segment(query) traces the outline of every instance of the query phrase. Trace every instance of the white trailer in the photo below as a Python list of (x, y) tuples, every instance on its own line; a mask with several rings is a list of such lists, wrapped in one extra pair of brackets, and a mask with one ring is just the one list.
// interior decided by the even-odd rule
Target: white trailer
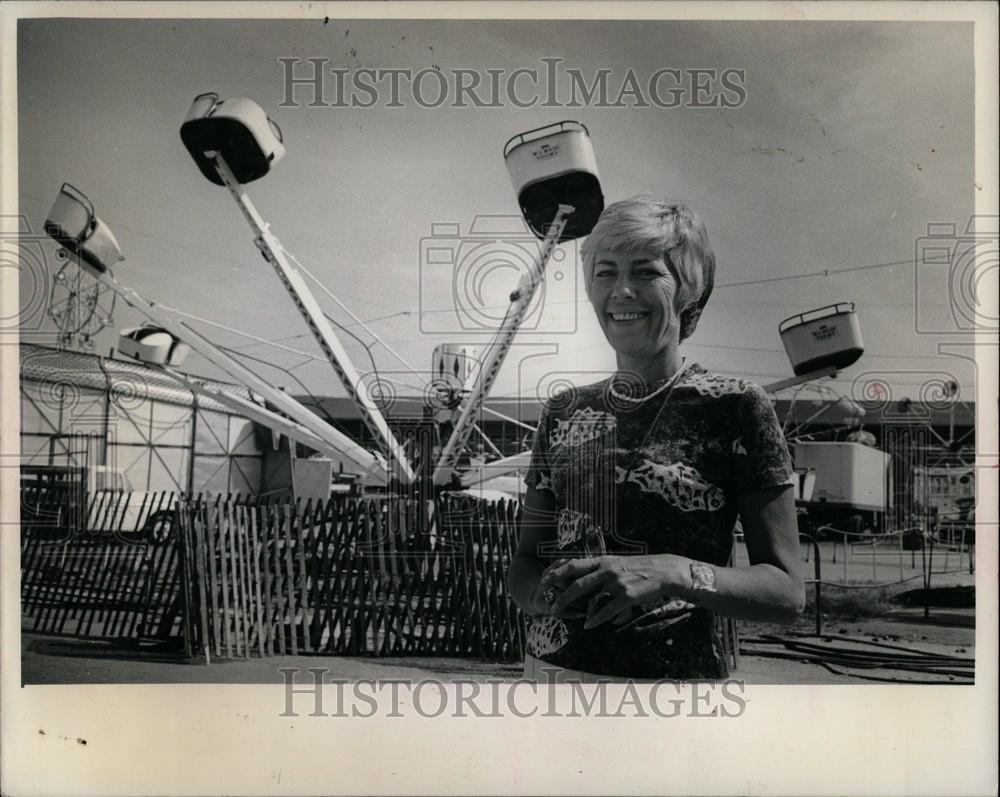
[(873, 532), (881, 528), (892, 503), (890, 455), (872, 447), (853, 442), (801, 441), (791, 445), (796, 470), (812, 470), (815, 474), (815, 482), (810, 499), (801, 503), (807, 508), (814, 527), (829, 525), (840, 530), (855, 532)]

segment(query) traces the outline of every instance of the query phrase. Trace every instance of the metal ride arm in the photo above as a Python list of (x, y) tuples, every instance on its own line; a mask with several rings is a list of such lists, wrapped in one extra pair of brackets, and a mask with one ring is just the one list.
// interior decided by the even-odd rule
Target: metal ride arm
[(762, 388), (768, 393), (775, 393), (781, 390), (825, 377), (836, 377), (838, 371), (836, 367), (830, 366), (819, 370), (766, 385)]
[(544, 240), (537, 258), (510, 297), (511, 302), (504, 320), (485, 353), (476, 380), (456, 422), (452, 433), (442, 452), (433, 474), (433, 485), (444, 486), (449, 482), (460, 454), (465, 446), (473, 428), (473, 420), (494, 382), (527, 311), (536, 290), (542, 279), (545, 267), (565, 228), (569, 216), (576, 209), (572, 206), (560, 204)]
[(463, 488), (472, 487), (480, 483), (486, 478), (509, 475), (520, 470), (525, 470), (530, 466), (531, 458), (531, 451), (527, 451), (490, 462), (480, 468), (474, 468), (460, 477), (460, 482)]
[[(343, 449), (332, 446), (305, 427), (255, 403), (212, 386), (200, 383), (169, 367), (161, 366), (161, 370), (168, 374), (193, 392), (221, 403), (236, 412), (266, 427), (270, 428), (327, 456), (339, 461), (344, 455)], [(365, 474), (384, 483), (386, 479), (386, 471), (384, 462), (375, 460), (375, 466)]]
[(256, 235), (255, 242), (264, 256), (276, 271), (287, 291), (341, 382), (348, 395), (357, 406), (363, 419), (390, 463), (395, 477), (405, 485), (414, 482), (414, 474), (407, 457), (369, 393), (367, 388), (354, 368), (346, 352), (300, 273), (289, 262), (279, 241), (259, 214), (220, 153), (213, 155), (218, 173)]
[(119, 296), (131, 307), (141, 313), (152, 321), (189, 345), (209, 362), (224, 371), (237, 381), (259, 393), (329, 447), (356, 464), (365, 472), (378, 473), (380, 468), (384, 474), (385, 463), (348, 437), (327, 424), (290, 396), (277, 389), (232, 358), (218, 350), (215, 345), (192, 328), (175, 318), (173, 313), (145, 300), (133, 290), (122, 285), (108, 272), (100, 272), (88, 266), (74, 254), (70, 253), (80, 267), (86, 269), (96, 280)]

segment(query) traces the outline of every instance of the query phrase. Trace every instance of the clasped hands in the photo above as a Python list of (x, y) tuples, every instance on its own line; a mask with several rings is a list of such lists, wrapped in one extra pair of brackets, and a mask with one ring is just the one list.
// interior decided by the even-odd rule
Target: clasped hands
[(537, 603), (544, 604), (544, 613), (564, 619), (586, 618), (583, 628), (590, 629), (608, 622), (619, 626), (632, 619), (636, 605), (660, 601), (667, 595), (679, 572), (678, 557), (663, 554), (625, 557), (612, 555), (574, 559), (558, 559), (548, 566), (541, 576), (538, 592), (541, 599)]

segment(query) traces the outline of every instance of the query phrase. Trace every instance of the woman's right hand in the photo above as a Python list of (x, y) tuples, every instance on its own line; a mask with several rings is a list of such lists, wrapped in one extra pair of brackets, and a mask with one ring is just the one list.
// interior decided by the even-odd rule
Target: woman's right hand
[[(555, 616), (561, 619), (579, 619), (587, 616), (586, 606), (579, 607), (574, 604), (569, 606), (557, 613), (553, 611), (553, 606), (564, 589), (558, 585), (548, 585), (543, 588), (540, 583), (536, 588), (533, 598), (533, 606), (536, 615), (542, 615)], [(542, 572), (541, 577), (569, 561), (569, 558), (564, 557), (555, 560)]]

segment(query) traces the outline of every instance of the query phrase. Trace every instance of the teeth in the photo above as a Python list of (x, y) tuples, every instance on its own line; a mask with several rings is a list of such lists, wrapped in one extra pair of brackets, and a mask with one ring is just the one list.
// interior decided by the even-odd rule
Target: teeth
[(643, 314), (637, 313), (611, 313), (612, 320), (621, 321), (635, 320), (641, 318)]

